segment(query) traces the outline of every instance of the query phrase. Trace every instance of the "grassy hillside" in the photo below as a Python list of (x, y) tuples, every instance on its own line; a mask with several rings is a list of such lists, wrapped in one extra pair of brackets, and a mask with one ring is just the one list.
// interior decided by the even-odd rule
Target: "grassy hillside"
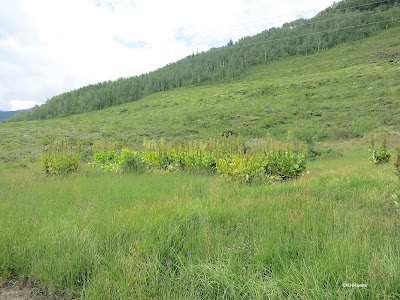
[(103, 82), (83, 87), (76, 90), (52, 97), (43, 105), (34, 108), (13, 118), (14, 121), (23, 120), (48, 119), (84, 113), (138, 100), (155, 92), (171, 90), (181, 87), (201, 86), (243, 77), (250, 68), (257, 65), (267, 65), (272, 61), (297, 55), (306, 55), (329, 49), (345, 42), (354, 41), (373, 36), (386, 29), (400, 25), (400, 9), (398, 0), (353, 0), (336, 3), (309, 20), (299, 19), (283, 25), (277, 28), (271, 28), (253, 36), (244, 37), (234, 43), (231, 39), (227, 45), (205, 52), (194, 54), (150, 73), (128, 78), (121, 78), (116, 81)]
[(81, 115), (44, 121), (19, 122), (0, 124), (0, 154), (3, 160), (11, 160), (23, 157), (40, 156), (42, 147), (53, 139), (59, 139), (65, 136), (82, 141), (84, 149), (89, 156), (92, 143), (110, 142), (125, 143), (141, 143), (144, 137), (172, 139), (194, 139), (219, 136), (223, 131), (232, 131), (248, 138), (264, 137), (268, 132), (277, 137), (285, 135), (291, 129), (295, 136), (310, 143), (314, 141), (363, 137), (373, 130), (384, 130), (394, 135), (400, 135), (400, 87), (398, 81), (400, 74), (400, 40), (400, 26), (383, 32), (377, 36), (342, 45), (330, 50), (307, 56), (294, 57), (250, 69), (244, 78), (226, 83), (213, 84), (205, 87), (181, 88), (171, 91), (157, 93), (135, 102)]

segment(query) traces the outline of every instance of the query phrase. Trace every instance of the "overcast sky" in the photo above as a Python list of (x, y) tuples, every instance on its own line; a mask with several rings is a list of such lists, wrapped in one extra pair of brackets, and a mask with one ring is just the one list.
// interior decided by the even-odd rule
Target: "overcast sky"
[(126, 77), (143, 74), (185, 57), (191, 53), (227, 44), (230, 38), (235, 41), (244, 36), (253, 35), (269, 28), (279, 26), (286, 22), (301, 18), (309, 18), (333, 3), (332, 0), (205, 0), (21, 0), (0, 0), (0, 110), (16, 110), (44, 103), (48, 98), (89, 84)]

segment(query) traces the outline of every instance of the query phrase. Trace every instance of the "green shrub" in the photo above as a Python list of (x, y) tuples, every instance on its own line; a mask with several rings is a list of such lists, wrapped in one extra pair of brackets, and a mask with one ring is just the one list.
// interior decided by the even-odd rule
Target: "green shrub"
[(300, 175), (304, 171), (306, 167), (306, 155), (303, 151), (296, 154), (292, 151), (274, 151), (266, 155), (266, 159), (264, 167), (266, 173), (272, 176), (278, 176), (283, 180), (296, 177)]
[(400, 180), (400, 147), (397, 147), (396, 150), (396, 158), (394, 164), (395, 169), (395, 173), (399, 178)]
[(170, 172), (183, 171), (187, 172), (208, 174), (219, 173), (225, 180), (248, 184), (261, 183), (268, 183), (279, 180), (284, 180), (297, 177), (303, 172), (306, 166), (307, 151), (305, 146), (300, 146), (296, 153), (294, 149), (294, 144), (289, 133), (288, 142), (278, 142), (269, 137), (257, 147), (247, 151), (241, 138), (233, 136), (216, 139), (210, 139), (204, 142), (200, 141), (195, 141), (180, 143), (166, 143), (162, 140), (158, 142), (145, 140), (144, 145), (145, 151), (131, 151), (123, 148), (120, 156), (114, 151), (99, 151), (95, 153), (93, 166), (100, 166), (104, 171), (135, 173), (141, 173), (154, 170)]
[(217, 171), (224, 178), (230, 181), (235, 181), (241, 183), (251, 184), (258, 183), (268, 183), (279, 180), (285, 180), (299, 176), (306, 169), (306, 155), (302, 152), (296, 153), (289, 151), (270, 151), (272, 152), (261, 154), (256, 154), (230, 157), (223, 159), (219, 159), (217, 163)]
[(143, 157), (147, 164), (151, 168), (158, 170), (166, 171), (170, 172), (177, 171), (186, 171), (194, 173), (214, 173), (216, 170), (215, 165), (216, 167), (215, 159), (213, 153), (206, 151), (193, 151), (174, 149), (175, 150), (162, 151), (158, 152), (154, 151), (146, 151), (143, 153)]
[(249, 185), (257, 183), (269, 183), (273, 181), (279, 179), (271, 175), (266, 173), (265, 169), (266, 161), (266, 157), (262, 155), (255, 156), (254, 154), (250, 156), (237, 156), (222, 158), (217, 161), (217, 170), (221, 177), (228, 181), (249, 184)]
[(143, 173), (151, 169), (152, 166), (150, 162), (146, 160), (143, 154), (143, 153), (138, 152), (134, 151), (130, 151), (126, 149), (123, 149), (121, 153), (120, 165), (122, 169), (123, 172), (128, 173)]
[(379, 151), (375, 149), (375, 139), (373, 134), (371, 134), (370, 143), (370, 149), (369, 149), (372, 153), (372, 155), (370, 159), (373, 163), (378, 164), (384, 163), (388, 163), (390, 159), (391, 155), (388, 150), (387, 148), (387, 144), (386, 137), (384, 134), (382, 140), (382, 145)]
[(216, 161), (214, 156), (213, 153), (212, 153), (205, 151), (197, 151), (199, 152), (186, 153), (185, 158), (185, 169), (191, 172), (196, 173), (207, 173), (211, 174), (216, 172)]
[(105, 171), (118, 172), (120, 172), (121, 169), (120, 164), (120, 158), (118, 158), (117, 153), (116, 151), (96, 151), (94, 155), (94, 161), (91, 165), (95, 167), (95, 166), (99, 167)]
[(76, 147), (68, 143), (68, 139), (64, 139), (57, 143), (51, 143), (43, 148), (42, 164), (42, 168), (46, 176), (47, 175), (62, 175), (70, 173), (74, 173), (78, 172), (79, 165), (80, 151), (80, 147), (79, 143)]

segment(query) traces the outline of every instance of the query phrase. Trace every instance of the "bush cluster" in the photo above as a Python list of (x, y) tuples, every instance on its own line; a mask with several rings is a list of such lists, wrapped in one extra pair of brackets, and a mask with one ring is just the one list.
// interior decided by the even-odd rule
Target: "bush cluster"
[(297, 153), (289, 149), (283, 150), (277, 150), (273, 149), (268, 152), (245, 155), (238, 155), (217, 160), (217, 170), (220, 175), (229, 181), (251, 184), (258, 183), (267, 183), (279, 180), (285, 180), (299, 176), (306, 169), (306, 163), (307, 153), (304, 148)]
[(193, 173), (212, 174), (219, 173), (224, 180), (248, 184), (261, 183), (268, 183), (278, 180), (284, 180), (297, 177), (305, 170), (307, 154), (306, 147), (301, 147), (295, 152), (292, 142), (278, 143), (269, 138), (266, 142), (267, 147), (263, 147), (256, 151), (252, 151), (245, 147), (242, 137), (229, 136), (216, 139), (210, 139), (204, 142), (196, 141), (181, 143), (166, 143), (162, 140), (158, 142), (144, 140), (144, 149), (140, 151), (133, 151), (124, 148), (118, 156), (117, 151), (95, 151), (93, 166), (97, 166), (106, 171), (130, 173), (142, 173), (155, 170), (168, 172), (183, 171)]
[(67, 139), (64, 139), (60, 141), (62, 142), (52, 143), (44, 147), (43, 151), (42, 162), (42, 168), (45, 175), (62, 175), (70, 173), (74, 173), (78, 172), (79, 165), (80, 151), (80, 145), (74, 146), (69, 143)]
[(94, 156), (94, 161), (93, 166), (97, 166), (106, 171), (129, 173), (137, 173), (141, 174), (149, 171), (156, 170), (169, 172), (180, 171), (186, 171), (194, 173), (215, 173), (216, 165), (214, 156), (209, 152), (200, 152), (202, 151), (192, 152), (173, 150), (164, 152), (148, 151), (134, 151), (123, 148), (119, 156), (116, 151), (97, 151)]
[(96, 166), (106, 171), (115, 172), (119, 172), (120, 170), (121, 159), (119, 158), (116, 151), (111, 150), (109, 151), (96, 151), (94, 154), (94, 161), (91, 166)]

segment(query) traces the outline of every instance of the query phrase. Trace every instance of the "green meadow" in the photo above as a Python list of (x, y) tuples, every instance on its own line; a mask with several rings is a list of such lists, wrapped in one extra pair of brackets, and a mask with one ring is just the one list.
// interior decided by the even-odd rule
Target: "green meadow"
[[(265, 186), (250, 186), (219, 183), (214, 176), (179, 174), (114, 174), (83, 166), (80, 174), (53, 178), (46, 177), (40, 173), (38, 164), (24, 170), (0, 166), (0, 220), (1, 236), (0, 251), (1, 273), (4, 279), (12, 273), (33, 279), (38, 286), (45, 287), (50, 295), (91, 299), (297, 299), (306, 294), (307, 299), (397, 299), (400, 295), (400, 220), (392, 196), (399, 186), (391, 164), (375, 165), (368, 161), (367, 145), (358, 141), (347, 145), (342, 158), (311, 162), (306, 174), (297, 180)], [(365, 287), (344, 287), (346, 283), (368, 285)]]
[[(394, 148), (400, 144), (400, 56), (400, 26), (371, 38), (341, 45), (314, 55), (293, 57), (249, 69), (243, 79), (157, 93), (138, 101), (90, 113), (45, 121), (0, 123), (0, 281), (7, 283), (10, 279), (22, 282), (28, 277), (34, 289), (58, 298), (107, 299), (400, 299), (400, 215), (394, 200), (400, 192), (399, 182), (393, 166)], [(96, 147), (113, 145), (116, 149), (140, 147), (144, 137), (174, 141), (197, 140), (220, 136), (227, 131), (244, 137), (247, 147), (254, 147), (268, 134), (283, 141), (289, 130), (296, 139), (308, 143), (310, 159), (301, 177), (269, 185), (250, 185), (223, 182), (215, 175), (157, 172), (141, 174), (108, 173), (90, 166)], [(62, 176), (45, 176), (40, 165), (43, 147), (66, 137), (82, 146), (79, 172)], [(368, 137), (371, 132), (386, 133), (392, 160), (387, 164), (374, 165), (370, 160)]]

